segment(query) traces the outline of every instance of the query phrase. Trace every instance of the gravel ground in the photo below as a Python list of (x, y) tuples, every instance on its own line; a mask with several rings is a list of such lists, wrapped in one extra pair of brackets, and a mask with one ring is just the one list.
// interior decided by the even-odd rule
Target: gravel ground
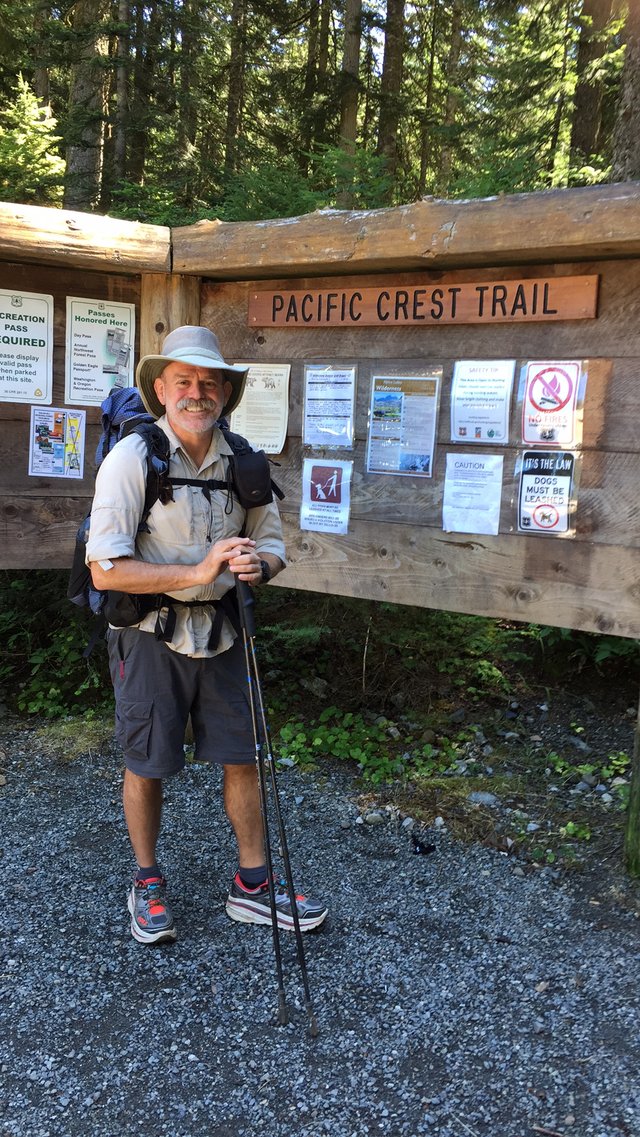
[(639, 927), (630, 886), (609, 876), (595, 884), (571, 876), (555, 883), (537, 871), (515, 876), (513, 862), (493, 851), (455, 844), (445, 832), (432, 833), (430, 855), (415, 855), (408, 831), (392, 819), (380, 824), (358, 823), (357, 786), (343, 770), (325, 780), (284, 769), (279, 778), (294, 869), (301, 885), (330, 899), (331, 916), (325, 929), (304, 938), (319, 1037), (309, 1038), (292, 935), (284, 936), (283, 951), (291, 1023), (278, 1028), (273, 953), (269, 929), (232, 924), (224, 914), (225, 889), (234, 866), (232, 837), (221, 810), (218, 774), (196, 764), (167, 788), (163, 851), (179, 932), (177, 944), (148, 949), (130, 939), (125, 903), (131, 863), (120, 810), (120, 763), (114, 749), (64, 763), (47, 754), (34, 729), (6, 719), (0, 732), (6, 785), (0, 790), (3, 963), (0, 978), (0, 1132), (3, 1137), (119, 1137), (135, 1134), (232, 1137), (358, 1137), (375, 1133), (412, 1137), (526, 1137), (534, 1133), (581, 1137), (636, 1137), (640, 1134)]

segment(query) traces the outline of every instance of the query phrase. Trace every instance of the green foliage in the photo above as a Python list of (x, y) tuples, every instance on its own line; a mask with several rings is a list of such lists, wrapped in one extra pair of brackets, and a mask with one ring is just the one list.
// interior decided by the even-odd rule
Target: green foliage
[(44, 572), (34, 571), (11, 573), (5, 570), (0, 576), (0, 683), (20, 711), (54, 718), (69, 713), (111, 706), (112, 696), (104, 649), (98, 645), (89, 662), (82, 659), (82, 653), (92, 633), (91, 621), (68, 601), (65, 596), (67, 576), (64, 572)]
[(640, 641), (628, 638), (577, 631), (565, 628), (536, 625), (530, 625), (531, 634), (542, 650), (543, 655), (549, 662), (561, 667), (570, 662), (575, 670), (593, 668), (601, 674), (605, 665), (612, 671), (617, 666), (637, 663), (640, 659)]
[(309, 182), (290, 157), (285, 156), (276, 162), (263, 162), (232, 177), (228, 183), (220, 213), (222, 219), (230, 221), (243, 221), (294, 216), (314, 211), (321, 203), (322, 194), (312, 188)]
[(41, 106), (28, 84), (20, 75), (16, 86), (14, 101), (0, 112), (0, 199), (13, 202), (47, 204), (55, 204), (61, 200), (64, 162), (56, 151), (61, 139), (56, 133), (56, 123), (47, 107)]

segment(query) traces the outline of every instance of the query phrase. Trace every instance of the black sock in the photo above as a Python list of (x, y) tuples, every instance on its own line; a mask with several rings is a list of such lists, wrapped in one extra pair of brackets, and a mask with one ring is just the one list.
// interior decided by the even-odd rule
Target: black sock
[(239, 873), (240, 879), (243, 885), (248, 889), (254, 889), (267, 881), (267, 873), (266, 864), (255, 868), (247, 868), (239, 867)]
[(144, 881), (155, 878), (162, 878), (163, 875), (160, 866), (155, 862), (152, 866), (146, 867), (138, 866), (136, 873), (136, 881)]

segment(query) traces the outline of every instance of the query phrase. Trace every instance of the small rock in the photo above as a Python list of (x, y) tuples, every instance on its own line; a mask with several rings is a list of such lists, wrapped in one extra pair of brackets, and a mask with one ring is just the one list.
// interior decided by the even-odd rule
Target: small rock
[(595, 787), (596, 792), (603, 794), (607, 791), (608, 787), (603, 783), (598, 783)]
[(592, 774), (582, 774), (582, 781), (587, 783), (591, 787), (596, 786), (598, 781), (597, 775)]
[(434, 821), (434, 826), (437, 828), (445, 828), (445, 822), (443, 816), (437, 815)]
[(379, 812), (375, 811), (368, 811), (364, 816), (364, 822), (371, 825), (378, 825), (383, 823), (385, 819), (383, 815)]
[(577, 792), (584, 793), (589, 791), (592, 787), (585, 780), (581, 780), (576, 786), (575, 789)]
[(533, 822), (529, 822), (526, 828), (527, 832), (533, 833), (540, 829), (540, 824)]
[(464, 708), (459, 708), (449, 715), (449, 721), (453, 724), (459, 724), (464, 722), (466, 716), (466, 712)]
[(319, 677), (308, 677), (300, 679), (300, 685), (316, 697), (320, 699), (325, 699), (329, 690), (329, 685), (327, 681)]
[(522, 867), (516, 866), (512, 871), (514, 876), (521, 878), (525, 878), (525, 873)]
[(614, 800), (612, 794), (606, 792), (601, 795), (601, 801), (606, 804), (610, 804)]
[(285, 757), (286, 758), (278, 758), (278, 765), (288, 768), (292, 768), (296, 765), (293, 759)]
[(517, 732), (513, 731), (508, 731), (504, 733), (504, 737), (505, 741), (515, 741), (519, 740), (520, 736)]
[(567, 738), (567, 743), (583, 753), (588, 754), (592, 752), (592, 748), (581, 738), (572, 735)]
[[(349, 819), (345, 818), (343, 818), (340, 822), (340, 827), (343, 829), (349, 829), (351, 824)], [(358, 818), (358, 821), (361, 821), (361, 818)]]
[(432, 744), (436, 741), (436, 736), (435, 732), (431, 729), (427, 729), (423, 731), (421, 737), (421, 741), (426, 744)]
[(494, 754), (494, 749), (491, 744), (488, 743), (482, 747), (482, 753), (484, 757), (489, 757)]
[(392, 725), (387, 728), (387, 735), (394, 740), (399, 740), (401, 736), (401, 733), (397, 726)]
[(612, 780), (611, 785), (614, 787), (622, 785), (626, 785), (629, 784), (629, 779), (619, 776), (617, 776)]
[(500, 805), (500, 799), (495, 795), (486, 791), (473, 791), (467, 795), (467, 800), (475, 804), (485, 805), (489, 807), (496, 807)]
[(409, 829), (413, 826), (414, 822), (413, 818), (407, 815), (402, 822), (402, 827), (405, 829)]
[(295, 799), (295, 804), (298, 806), (302, 804), (303, 803), (305, 799), (304, 795), (296, 795), (294, 801)]

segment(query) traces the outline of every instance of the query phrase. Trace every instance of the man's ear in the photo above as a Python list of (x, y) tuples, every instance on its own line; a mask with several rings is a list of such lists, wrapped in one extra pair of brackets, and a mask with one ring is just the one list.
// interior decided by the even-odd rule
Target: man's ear
[(224, 401), (224, 406), (228, 402), (233, 390), (233, 384), (229, 381), (224, 381), (223, 385)]
[(158, 399), (162, 406), (166, 406), (165, 389), (165, 384), (161, 374), (154, 381), (153, 387)]

